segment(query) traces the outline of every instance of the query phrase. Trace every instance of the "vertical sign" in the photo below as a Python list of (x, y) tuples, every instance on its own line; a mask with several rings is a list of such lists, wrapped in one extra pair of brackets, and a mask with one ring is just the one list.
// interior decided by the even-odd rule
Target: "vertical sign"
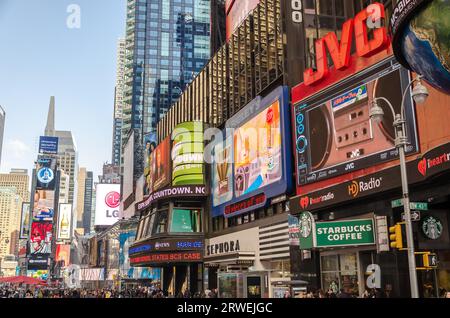
[(376, 237), (377, 253), (383, 252), (387, 252), (390, 250), (389, 243), (389, 235), (388, 230), (387, 217), (385, 216), (377, 216), (375, 217), (376, 229)]
[(299, 220), (296, 216), (288, 215), (289, 233), (289, 242), (290, 246), (299, 246), (300, 244), (300, 237), (299, 235), (300, 231), (299, 224)]
[(61, 240), (70, 239), (70, 235), (71, 231), (70, 232), (71, 225), (72, 205), (70, 204), (60, 204), (59, 206), (58, 221), (58, 225), (57, 240)]
[(21, 239), (27, 239), (29, 238), (30, 224), (30, 203), (26, 202), (25, 201), (22, 205), (21, 216), (20, 238)]

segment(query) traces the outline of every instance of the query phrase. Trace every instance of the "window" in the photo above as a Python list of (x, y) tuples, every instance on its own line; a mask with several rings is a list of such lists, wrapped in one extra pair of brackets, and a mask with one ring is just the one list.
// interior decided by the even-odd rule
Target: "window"
[(197, 209), (174, 209), (172, 212), (171, 223), (170, 228), (170, 232), (175, 233), (197, 233), (201, 232), (201, 210)]

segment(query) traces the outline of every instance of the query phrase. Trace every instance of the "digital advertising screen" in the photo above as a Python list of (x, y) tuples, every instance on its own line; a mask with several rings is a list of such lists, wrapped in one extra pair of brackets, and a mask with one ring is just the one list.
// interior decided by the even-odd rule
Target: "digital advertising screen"
[(212, 193), (213, 217), (222, 215), (229, 217), (241, 214), (265, 206), (271, 198), (284, 193), (291, 187), (292, 180), (290, 155), (291, 143), (290, 133), (288, 95), (287, 87), (280, 87), (264, 98), (258, 97), (227, 121), (223, 139), (212, 144), (214, 159), (212, 166)]
[(172, 134), (172, 141), (173, 139), (171, 156), (173, 164), (172, 175), (172, 186), (193, 185), (204, 185), (204, 141), (203, 134), (204, 128), (202, 122), (186, 122), (176, 126)]
[(150, 186), (151, 193), (152, 192), (156, 191), (170, 184), (170, 141), (171, 137), (168, 137), (160, 143), (152, 154), (150, 161), (150, 172), (152, 175), (152, 183)]
[(68, 267), (70, 264), (70, 245), (68, 244), (58, 244), (56, 247), (56, 261), (58, 262), (62, 262), (62, 267)]
[(39, 153), (44, 154), (52, 154), (54, 155), (58, 154), (58, 143), (59, 139), (58, 137), (44, 136), (40, 136), (39, 143)]
[(35, 192), (33, 206), (33, 210), (32, 217), (33, 221), (47, 221), (52, 222), (54, 217), (55, 201), (55, 191), (45, 190), (36, 190)]
[(56, 159), (53, 158), (39, 157), (36, 166), (36, 190), (54, 190), (56, 182)]
[(60, 204), (59, 206), (58, 217), (58, 227), (57, 238), (58, 240), (69, 239), (71, 238), (70, 233), (71, 235), (72, 205), (70, 204)]
[(30, 240), (30, 255), (43, 254), (50, 254), (52, 245), (53, 227), (52, 223), (46, 222), (33, 222), (31, 227)]
[(31, 213), (30, 212), (30, 203), (26, 202), (25, 201), (22, 205), (21, 216), (21, 221), (20, 234), (19, 238), (22, 239), (28, 239), (29, 237)]
[(250, 12), (256, 8), (260, 1), (261, 0), (229, 0), (226, 4), (226, 36), (227, 40), (231, 38), (232, 35), (239, 26), (245, 19), (250, 13)]
[[(382, 63), (376, 72), (367, 71), (347, 79), (345, 84), (341, 84), (327, 90), (323, 93), (319, 93), (302, 101), (293, 101), (294, 107), (295, 151), (297, 166), (297, 186), (305, 185), (365, 168), (397, 158), (398, 152), (395, 147), (395, 133), (393, 125), (394, 117), (389, 105), (382, 100), (377, 100), (379, 106), (384, 110), (384, 118), (380, 123), (376, 123), (370, 119), (369, 113), (375, 99), (382, 97), (388, 99), (393, 106), (396, 113), (400, 113), (402, 94), (409, 80), (409, 73), (390, 60)], [(418, 146), (414, 108), (411, 98), (406, 98), (406, 114), (409, 144), (407, 150), (408, 154), (418, 151)]]
[(145, 183), (144, 190), (144, 195), (146, 195), (150, 194), (151, 177), (150, 168), (151, 156), (152, 152), (156, 149), (157, 141), (157, 137), (156, 133), (152, 133), (144, 135), (144, 152), (145, 150), (144, 157), (145, 161), (144, 170)]

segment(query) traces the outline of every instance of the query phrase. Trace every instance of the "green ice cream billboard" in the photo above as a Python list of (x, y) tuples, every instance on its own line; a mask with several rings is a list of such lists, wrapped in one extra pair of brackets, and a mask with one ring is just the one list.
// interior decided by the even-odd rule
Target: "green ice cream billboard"
[(204, 185), (204, 137), (203, 139), (204, 126), (202, 122), (186, 122), (176, 126), (172, 134), (172, 140), (173, 140), (171, 157), (173, 162), (172, 181), (172, 186), (195, 185)]
[(396, 57), (402, 65), (420, 75), (430, 84), (434, 87), (447, 94), (450, 94), (450, 0), (399, 0), (396, 5), (391, 16), (390, 27), (393, 38), (393, 46)]

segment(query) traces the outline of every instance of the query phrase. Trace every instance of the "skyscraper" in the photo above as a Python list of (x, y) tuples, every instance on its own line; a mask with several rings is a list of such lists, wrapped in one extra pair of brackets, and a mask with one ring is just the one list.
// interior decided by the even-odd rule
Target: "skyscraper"
[(82, 228), (83, 226), (83, 217), (84, 205), (85, 189), (86, 181), (87, 169), (83, 167), (80, 167), (78, 171), (77, 182), (78, 187), (77, 188), (77, 199), (76, 210), (77, 219), (76, 228)]
[(117, 66), (116, 75), (115, 96), (114, 103), (113, 126), (113, 133), (112, 156), (112, 163), (115, 165), (120, 166), (121, 160), (122, 160), (121, 155), (122, 118), (123, 110), (124, 88), (125, 82), (124, 74), (125, 68), (125, 39), (119, 39), (117, 47)]
[(78, 156), (75, 141), (71, 131), (63, 131), (55, 130), (55, 98), (53, 95), (50, 100), (49, 109), (45, 131), (45, 136), (54, 136), (59, 138), (57, 159), (59, 168), (69, 175), (69, 199), (67, 203), (74, 204), (78, 169)]
[(19, 196), (15, 187), (0, 187), (0, 258), (2, 258), (6, 255), (11, 254), (17, 254), (21, 209), (22, 203), (23, 201), (20, 195)]
[(157, 123), (172, 104), (176, 102), (186, 87), (204, 66), (210, 57), (210, 0), (127, 0), (126, 42), (125, 83), (123, 116), (122, 143), (122, 149), (129, 138), (131, 131), (135, 131), (134, 152), (134, 182), (143, 174), (143, 135), (155, 131)]
[(87, 234), (90, 232), (91, 222), (92, 207), (93, 185), (93, 172), (91, 171), (87, 171), (85, 181), (84, 203), (84, 207), (82, 221), (82, 226), (84, 229), (84, 233)]
[(0, 164), (1, 166), (2, 148), (3, 144), (3, 140), (5, 121), (6, 113), (4, 109), (0, 106)]
[(16, 189), (16, 193), (20, 196), (24, 202), (29, 202), (30, 198), (29, 185), (29, 181), (28, 170), (24, 169), (11, 169), (11, 172), (8, 174), (0, 174), (0, 187), (13, 187)]

